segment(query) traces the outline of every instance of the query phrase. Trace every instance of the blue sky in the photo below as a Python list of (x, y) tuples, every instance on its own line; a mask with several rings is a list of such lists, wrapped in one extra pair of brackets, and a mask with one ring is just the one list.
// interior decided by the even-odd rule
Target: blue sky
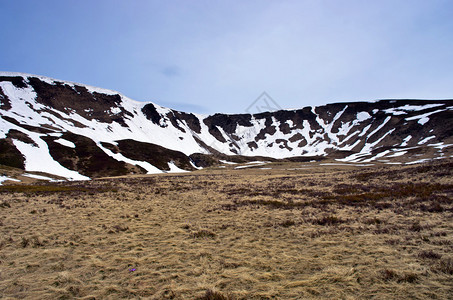
[(0, 0), (2, 27), (0, 34), (0, 70), (37, 74), (116, 90), (135, 100), (149, 101), (180, 110), (201, 113), (242, 113), (265, 90), (281, 108), (295, 108), (337, 102), (399, 98), (438, 99), (453, 99), (453, 1), (449, 0), (373, 0), (289, 1), (245, 0), (241, 1), (199, 0), (188, 1), (170, 0), (165, 1), (141, 0)]

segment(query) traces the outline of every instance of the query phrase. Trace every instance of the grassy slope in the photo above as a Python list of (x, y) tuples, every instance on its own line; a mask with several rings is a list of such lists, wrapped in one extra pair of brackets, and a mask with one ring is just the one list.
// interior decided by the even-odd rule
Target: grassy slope
[(0, 219), (0, 296), (18, 298), (134, 298), (138, 297), (188, 299), (199, 297), (218, 299), (317, 298), (446, 299), (453, 295), (453, 202), (453, 164), (446, 160), (433, 166), (394, 167), (363, 169), (336, 167), (286, 169), (299, 167), (302, 163), (276, 164), (277, 169), (206, 170), (182, 175), (163, 175), (97, 180), (89, 182), (65, 184), (66, 188), (45, 185), (1, 190)]

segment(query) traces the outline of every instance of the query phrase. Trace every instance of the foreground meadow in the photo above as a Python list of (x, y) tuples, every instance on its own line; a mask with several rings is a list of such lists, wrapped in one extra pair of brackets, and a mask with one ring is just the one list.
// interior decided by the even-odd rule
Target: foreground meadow
[(99, 179), (85, 182), (0, 186), (0, 298), (5, 299), (27, 298), (32, 299), (306, 299), (453, 299), (453, 161), (444, 160), (431, 164), (402, 167), (396, 166), (362, 168), (288, 164), (269, 164), (267, 168), (213, 169), (184, 174)]

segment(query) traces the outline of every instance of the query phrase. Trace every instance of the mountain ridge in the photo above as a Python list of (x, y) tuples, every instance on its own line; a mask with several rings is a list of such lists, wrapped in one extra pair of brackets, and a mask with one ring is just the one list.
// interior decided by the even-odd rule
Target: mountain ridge
[(28, 171), (44, 172), (72, 179), (84, 179), (133, 173), (148, 173), (190, 171), (215, 164), (222, 160), (235, 160), (250, 161), (254, 157), (274, 159), (307, 159), (311, 157), (334, 158), (342, 162), (366, 162), (381, 161), (389, 163), (411, 163), (452, 156), (453, 136), (453, 100), (431, 100), (391, 99), (372, 102), (345, 102), (253, 114), (222, 114), (204, 115), (184, 112), (163, 107), (151, 102), (137, 102), (115, 91), (25, 73), (0, 72), (0, 164), (18, 166)]

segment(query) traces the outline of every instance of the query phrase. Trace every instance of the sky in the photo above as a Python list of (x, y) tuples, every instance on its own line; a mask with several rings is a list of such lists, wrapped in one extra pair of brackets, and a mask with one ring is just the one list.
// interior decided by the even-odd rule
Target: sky
[(135, 100), (152, 102), (178, 110), (206, 114), (256, 112), (268, 99), (262, 99), (263, 92), (272, 101), (269, 107), (291, 109), (337, 102), (369, 101), (381, 99), (453, 99), (453, 0), (282, 0), (278, 1), (260, 0), (161, 0), (0, 0), (0, 12), (2, 27), (0, 34), (0, 71), (29, 73), (116, 90)]

